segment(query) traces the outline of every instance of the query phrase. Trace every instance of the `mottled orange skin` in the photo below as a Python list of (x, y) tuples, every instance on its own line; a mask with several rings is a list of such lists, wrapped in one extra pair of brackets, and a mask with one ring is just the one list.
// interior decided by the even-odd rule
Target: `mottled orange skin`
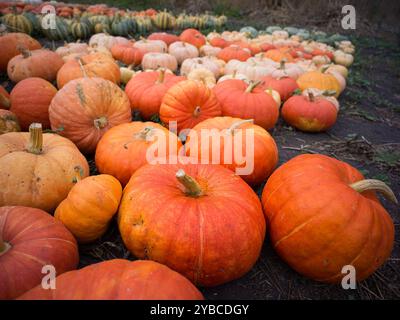
[(339, 97), (341, 90), (340, 84), (338, 81), (332, 74), (327, 73), (323, 73), (319, 71), (311, 71), (303, 74), (297, 79), (297, 83), (300, 89), (303, 91), (306, 89), (312, 88), (319, 89), (325, 91), (325, 90), (330, 91), (336, 91), (335, 97)]
[[(160, 118), (164, 123), (168, 125), (170, 121), (177, 121), (178, 133), (183, 129), (188, 129), (192, 128), (203, 120), (221, 115), (221, 106), (214, 93), (214, 92), (202, 83), (194, 80), (186, 80), (178, 83), (171, 87), (164, 95), (160, 109)], [(196, 112), (196, 107), (199, 107), (200, 112)]]
[(55, 218), (61, 221), (67, 227), (80, 243), (87, 243), (96, 240), (105, 233), (112, 218), (117, 211), (122, 194), (122, 187), (118, 180), (110, 175), (102, 174), (103, 175), (90, 176), (77, 182), (70, 191), (66, 199), (62, 201), (55, 211)]
[[(102, 138), (98, 144), (95, 157), (96, 166), (101, 173), (109, 174), (115, 177), (125, 186), (134, 172), (142, 166), (147, 164), (146, 153), (151, 146), (158, 141), (157, 135), (163, 134), (167, 138), (165, 142), (160, 142), (165, 149), (167, 156), (172, 155), (177, 155), (182, 145), (177, 136), (161, 125), (153, 122), (142, 122), (137, 121), (120, 125), (109, 130)], [(148, 127), (155, 128), (147, 140), (146, 137), (140, 137), (140, 133)]]
[[(125, 93), (116, 85), (110, 81), (100, 78), (79, 78), (71, 81), (56, 94), (51, 103), (49, 109), (49, 116), (52, 129), (57, 130), (64, 128), (59, 133), (74, 142), (81, 151), (85, 153), (90, 153), (94, 152), (98, 142), (105, 132), (114, 126), (131, 121), (131, 110), (129, 100)], [(105, 127), (96, 127), (95, 120), (104, 117), (106, 121)]]
[(340, 282), (343, 276), (341, 272), (343, 266), (350, 265), (355, 267), (358, 281), (365, 279), (383, 264), (390, 255), (394, 240), (394, 225), (390, 216), (380, 203), (374, 192), (369, 191), (361, 194), (351, 188), (350, 184), (364, 179), (360, 172), (344, 162), (322, 155), (300, 155), (289, 161), (275, 171), (268, 180), (262, 195), (262, 200), (265, 213), (270, 226), (271, 240), (276, 251), (291, 267), (301, 274), (312, 279), (323, 282), (336, 283)]
[(58, 275), (76, 268), (79, 260), (78, 250), (76, 242), (73, 236), (60, 222), (55, 220), (51, 215), (39, 209), (19, 206), (15, 207), (11, 207), (5, 206), (0, 208), (0, 236), (6, 243), (10, 245), (9, 249), (0, 254), (0, 300), (5, 299), (13, 299), (41, 283), (43, 276), (42, 269), (43, 265), (52, 264), (55, 268)]
[(206, 44), (206, 37), (199, 31), (195, 29), (191, 28), (188, 29), (185, 29), (180, 35), (179, 37), (180, 41), (186, 42), (191, 44), (197, 47), (197, 49), (201, 49), (199, 48)]
[[(252, 143), (254, 147), (254, 156), (251, 155), (250, 161), (253, 161), (254, 169), (250, 175), (242, 175), (241, 178), (251, 185), (255, 186), (263, 182), (272, 172), (278, 162), (278, 150), (275, 142), (271, 135), (266, 130), (259, 126), (251, 123), (243, 123), (238, 127), (242, 136), (241, 155), (246, 155), (246, 130), (251, 129), (254, 133), (254, 139)], [(202, 129), (215, 129), (221, 132), (225, 132), (233, 125), (244, 120), (230, 117), (216, 117), (204, 121), (195, 126), (189, 133), (185, 147), (186, 153), (188, 156), (193, 152), (197, 151), (199, 159), (206, 157), (212, 164), (213, 154), (213, 141), (210, 137), (208, 143), (204, 143), (201, 133)], [(224, 155), (225, 151), (224, 139), (222, 136), (219, 140), (220, 152), (220, 163), (234, 172), (238, 168), (246, 167), (246, 163), (243, 164), (232, 161), (234, 163), (224, 163), (225, 159)], [(197, 135), (198, 139), (191, 140), (191, 134)], [(234, 151), (237, 146), (232, 147), (232, 159), (234, 159)], [(229, 141), (236, 142), (233, 138)], [(238, 134), (234, 132), (231, 136)]]
[(90, 265), (82, 269), (69, 272), (57, 277), (56, 282), (57, 285), (55, 290), (45, 290), (39, 285), (18, 298), (21, 300), (203, 300), (203, 296), (194, 285), (182, 276), (167, 267), (152, 261), (131, 261), (119, 259), (115, 259)]
[(251, 57), (251, 55), (249, 52), (238, 46), (230, 46), (221, 50), (217, 55), (218, 59), (224, 60), (225, 62), (229, 62), (230, 60), (235, 59), (241, 61), (245, 61)]
[(43, 79), (35, 77), (28, 78), (21, 81), (12, 89), (10, 96), (11, 106), (10, 111), (14, 112), (17, 116), (22, 130), (27, 131), (31, 123), (41, 123), (43, 128), (46, 129), (50, 128), (50, 123), (48, 111), (51, 101), (57, 92), (57, 89), (49, 82)]
[(246, 82), (236, 79), (231, 79), (218, 83), (213, 89), (222, 107), (222, 115), (245, 119), (254, 119), (254, 123), (268, 130), (274, 127), (279, 117), (279, 110), (274, 99), (260, 86), (255, 87), (251, 92), (245, 92), (248, 86)]
[(161, 71), (152, 71), (148, 72), (143, 72), (137, 75), (130, 80), (125, 88), (125, 91), (128, 96), (131, 103), (131, 108), (134, 110), (139, 110), (143, 119), (150, 120), (152, 116), (159, 113), (159, 111), (163, 97), (170, 87), (181, 81), (185, 80), (185, 77), (179, 76), (165, 72), (163, 79), (159, 81)]
[(283, 106), (281, 112), (283, 119), (289, 124), (300, 130), (307, 132), (318, 132), (325, 131), (332, 127), (336, 122), (338, 110), (335, 105), (321, 96), (315, 97), (313, 102), (307, 96), (293, 96), (286, 101)]
[[(259, 199), (255, 193), (244, 181), (229, 170), (218, 165), (147, 165), (137, 170), (124, 190), (119, 212), (119, 228), (125, 245), (137, 257), (150, 259), (165, 264), (188, 278), (196, 285), (213, 286), (239, 278), (249, 271), (259, 257), (265, 234), (265, 223)], [(176, 178), (176, 173), (180, 168), (197, 181), (203, 190), (203, 195), (197, 198), (187, 195), (182, 184)]]

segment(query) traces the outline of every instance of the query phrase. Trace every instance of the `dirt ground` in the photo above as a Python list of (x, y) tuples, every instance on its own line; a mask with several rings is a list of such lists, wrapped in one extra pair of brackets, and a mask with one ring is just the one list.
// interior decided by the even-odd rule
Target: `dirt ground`
[[(348, 162), (363, 172), (366, 177), (383, 180), (389, 184), (395, 193), (400, 198), (400, 95), (400, 48), (397, 38), (377, 34), (367, 37), (351, 36), (357, 48), (355, 62), (352, 66), (346, 90), (339, 99), (341, 106), (339, 117), (335, 126), (328, 133), (312, 134), (301, 133), (289, 127), (281, 120), (271, 132), (279, 147), (280, 165), (301, 153), (320, 153), (329, 155)], [(220, 299), (400, 299), (400, 217), (398, 208), (383, 199), (383, 204), (390, 213), (395, 222), (396, 230), (396, 239), (391, 258), (370, 278), (358, 284), (356, 290), (344, 290), (340, 286), (322, 284), (306, 279), (289, 268), (274, 252), (267, 237), (259, 260), (250, 272), (240, 279), (218, 287), (201, 289), (207, 299), (215, 300)], [(106, 235), (93, 244), (80, 246), (80, 267), (101, 261), (116, 258), (135, 259), (124, 247), (114, 220)], [(1, 75), (1, 81), (11, 90), (11, 86), (5, 75)], [(89, 157), (92, 173), (96, 173), (93, 158)], [(238, 26), (243, 25), (245, 21), (234, 21)], [(262, 185), (256, 191), (261, 195)], [(42, 41), (49, 47), (48, 42)]]

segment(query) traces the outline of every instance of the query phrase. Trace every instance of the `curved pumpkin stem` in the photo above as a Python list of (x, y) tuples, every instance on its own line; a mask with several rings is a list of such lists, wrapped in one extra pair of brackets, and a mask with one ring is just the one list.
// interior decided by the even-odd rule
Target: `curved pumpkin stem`
[(5, 96), (2, 94), (0, 94), (0, 105), (2, 105), (7, 109), (9, 109), (11, 105), (10, 100), (11, 99), (9, 99)]
[(102, 129), (107, 126), (108, 122), (107, 118), (104, 116), (101, 117), (94, 120), (94, 125), (98, 130)]
[(325, 73), (329, 68), (329, 66), (324, 66), (326, 67), (321, 68), (321, 73)]
[(241, 120), (236, 122), (231, 125), (227, 131), (230, 134), (234, 134), (234, 131), (240, 127), (242, 125), (246, 123), (254, 123), (254, 119), (247, 119), (245, 120)]
[(163, 83), (165, 78), (166, 69), (164, 68), (160, 68), (159, 71), (159, 76), (156, 83), (159, 84)]
[(84, 67), (81, 59), (79, 57), (78, 62), (78, 63), (82, 72), (84, 78), (87, 78), (88, 77), (86, 71)]
[(134, 135), (135, 138), (137, 139), (146, 140), (147, 142), (149, 135), (150, 137), (152, 130), (155, 128), (151, 126), (147, 126), (139, 132)]
[(359, 193), (361, 193), (365, 191), (372, 190), (381, 192), (384, 197), (390, 201), (398, 205), (398, 201), (395, 195), (389, 186), (383, 182), (379, 180), (373, 179), (366, 179), (350, 184), (351, 189), (352, 188)]
[(29, 143), (27, 149), (28, 152), (35, 154), (40, 154), (42, 151), (43, 144), (43, 140), (42, 125), (39, 123), (32, 123), (29, 127), (30, 136)]
[(198, 182), (193, 178), (191, 176), (187, 175), (183, 169), (179, 169), (176, 173), (176, 177), (179, 182), (185, 187), (185, 193), (189, 196), (197, 198), (203, 195), (203, 191), (200, 186)]
[(247, 93), (251, 93), (255, 87), (256, 88), (262, 81), (257, 81), (255, 82), (250, 83), (246, 90), (244, 91)]

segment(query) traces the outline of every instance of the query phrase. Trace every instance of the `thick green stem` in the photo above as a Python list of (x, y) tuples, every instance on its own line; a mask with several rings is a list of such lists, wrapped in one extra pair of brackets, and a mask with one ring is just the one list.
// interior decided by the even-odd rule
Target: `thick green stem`
[(398, 204), (398, 201), (392, 190), (383, 182), (379, 180), (373, 179), (366, 179), (354, 183), (349, 186), (359, 193), (360, 193), (371, 190), (375, 191), (379, 191), (385, 198), (391, 201), (396, 204)]
[(43, 144), (43, 140), (42, 125), (39, 123), (32, 123), (29, 127), (30, 137), (27, 149), (30, 153), (36, 154), (40, 154), (42, 151)]
[(198, 182), (193, 178), (191, 176), (187, 175), (183, 169), (179, 169), (176, 173), (176, 177), (179, 182), (183, 185), (185, 189), (185, 193), (189, 196), (197, 198), (203, 195), (203, 191), (200, 186)]

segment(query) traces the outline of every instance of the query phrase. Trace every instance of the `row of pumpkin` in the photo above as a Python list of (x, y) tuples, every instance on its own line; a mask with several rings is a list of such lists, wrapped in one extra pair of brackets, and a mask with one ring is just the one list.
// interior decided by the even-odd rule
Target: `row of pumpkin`
[[(339, 107), (336, 98), (343, 89), (338, 79), (345, 78), (350, 60), (342, 61), (332, 47), (316, 42), (302, 42), (281, 32), (249, 40), (247, 33), (229, 32), (204, 36), (196, 30), (186, 30), (179, 37), (169, 34), (153, 34), (151, 39), (135, 41), (103, 34), (93, 36), (88, 45), (81, 43), (68, 44), (54, 52), (39, 48), (40, 44), (25, 34), (10, 34), (0, 37), (0, 43), (5, 49), (1, 56), (1, 67), (16, 84), (9, 98), (6, 91), (0, 94), (2, 106), (16, 113), (24, 132), (11, 132), (0, 135), (0, 227), (0, 261), (8, 272), (0, 274), (3, 298), (15, 298), (40, 283), (42, 262), (55, 265), (58, 274), (74, 269), (78, 259), (75, 239), (82, 243), (91, 242), (102, 236), (118, 210), (118, 226), (126, 246), (137, 258), (154, 260), (180, 273), (196, 285), (213, 286), (233, 280), (247, 273), (258, 258), (264, 241), (267, 223), (273, 247), (290, 266), (303, 275), (319, 281), (340, 282), (342, 266), (351, 264), (356, 268), (358, 281), (368, 277), (389, 257), (394, 241), (393, 221), (372, 190), (378, 190), (395, 202), (395, 195), (384, 183), (374, 180), (365, 180), (360, 172), (346, 163), (321, 155), (304, 155), (296, 157), (274, 171), (278, 161), (278, 150), (274, 140), (267, 130), (274, 126), (279, 116), (281, 100), (285, 101), (281, 111), (286, 121), (304, 130), (317, 131), (329, 128)], [(115, 260), (64, 273), (58, 277), (57, 290), (49, 291), (39, 286), (26, 293), (22, 298), (170, 298), (201, 298), (201, 294), (184, 278), (163, 266), (150, 262), (130, 262)], [(168, 155), (182, 159), (192, 149), (203, 150), (203, 141), (189, 138), (201, 129), (221, 129), (236, 135), (238, 129), (254, 129), (254, 172), (240, 177), (232, 173), (244, 163), (198, 164), (147, 164), (146, 156), (158, 131), (168, 137), (164, 142)], [(114, 58), (134, 67), (143, 67), (141, 72), (125, 68), (129, 75), (125, 91), (120, 89), (121, 71)], [(89, 166), (82, 153), (95, 153), (95, 163), (100, 175), (89, 176)], [(152, 121), (132, 121), (131, 110), (139, 110), (144, 120), (154, 120), (153, 115), (158, 113), (166, 127)], [(200, 57), (184, 57), (187, 51), (199, 54), (206, 45), (218, 53)], [(268, 178), (261, 201), (252, 189)], [(338, 47), (343, 55), (355, 49), (350, 42), (340, 42)], [(29, 229), (34, 220), (40, 220), (36, 215), (46, 216), (48, 228), (43, 228), (39, 222)], [(177, 134), (188, 128), (185, 149)], [(177, 121), (178, 133), (170, 132), (167, 127), (170, 121)], [(239, 67), (244, 63), (251, 70), (231, 68), (229, 64)], [(43, 134), (42, 126), (56, 132)], [(179, 64), (181, 76), (173, 74)], [(59, 92), (49, 81), (56, 80)], [(38, 209), (54, 214), (54, 219)], [(224, 139), (218, 147), (224, 152)], [(173, 52), (181, 46), (185, 51)], [(299, 88), (301, 95), (293, 95)], [(191, 66), (184, 70), (188, 60)], [(341, 64), (329, 64), (333, 60)]]

